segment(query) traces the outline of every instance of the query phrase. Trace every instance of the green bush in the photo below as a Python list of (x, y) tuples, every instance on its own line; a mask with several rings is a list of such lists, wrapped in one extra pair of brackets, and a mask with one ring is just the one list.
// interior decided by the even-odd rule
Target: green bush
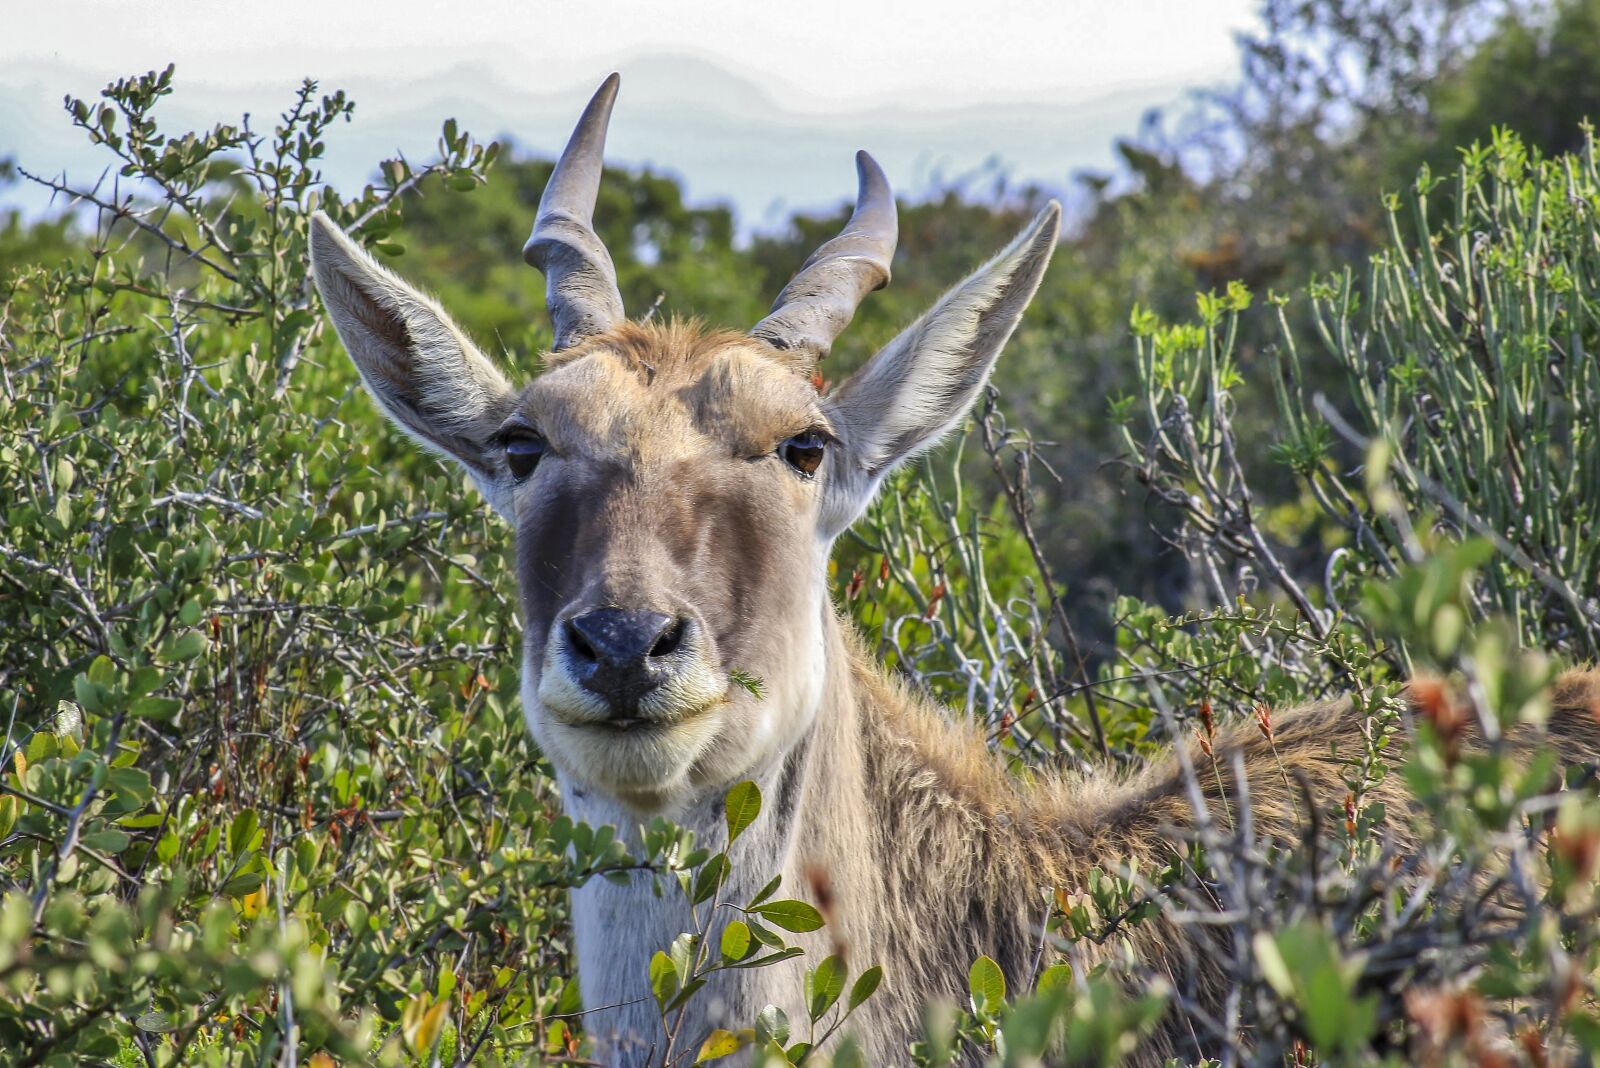
[[(429, 228), (404, 218), (419, 187), (438, 200), (476, 195), (498, 153), (447, 123), (428, 165), (385, 160), (376, 183), (348, 202), (320, 184), (315, 161), (352, 104), (307, 84), (268, 135), (243, 124), (172, 137), (151, 119), (171, 70), (116, 83), (96, 102), (68, 101), (72, 120), (117, 160), (117, 183), (60, 190), (81, 199), (94, 230), (64, 262), (15, 271), (0, 287), (0, 718), (0, 1057), (23, 1064), (584, 1063), (585, 1051), (564, 915), (566, 888), (619, 869), (655, 871), (663, 891), (714, 904), (728, 863), (662, 823), (628, 856), (611, 829), (571, 825), (520, 721), (511, 579), (492, 520), (451, 474), (381, 426), (307, 288), (306, 221), (315, 206), (390, 257)], [(1091, 975), (1072, 970), (1074, 941), (1110, 941), (1164, 909), (1180, 923), (1229, 924), (1239, 951), (1225, 1045), (1256, 1063), (1472, 1063), (1503, 1036), (1546, 1049), (1600, 1050), (1592, 913), (1600, 808), (1579, 788), (1552, 807), (1498, 748), (1460, 760), (1436, 729), (1398, 766), (1399, 680), (1424, 665), (1464, 678), (1459, 706), (1500, 727), (1538, 718), (1551, 661), (1593, 657), (1600, 566), (1600, 376), (1595, 369), (1600, 190), (1593, 154), (1536, 162), (1505, 135), (1466, 156), (1446, 219), (1429, 218), (1427, 175), (1364, 282), (1343, 275), (1309, 289), (1322, 354), (1350, 381), (1349, 395), (1317, 405), (1302, 394), (1311, 345), (1288, 326), (1272, 361), (1240, 357), (1231, 344), (1251, 297), (1241, 288), (1201, 299), (1199, 323), (1172, 325), (1134, 314), (1141, 393), (1122, 405), (1132, 467), (1173, 519), (1170, 532), (1201, 576), (1192, 613), (1178, 619), (1129, 597), (1116, 602), (1114, 657), (1095, 665), (1080, 650), (1035, 525), (1034, 445), (990, 400), (961, 448), (905, 478), (840, 549), (834, 587), (894, 669), (960, 707), (1018, 766), (1139, 764), (1169, 740), (1313, 698), (1352, 692), (1370, 721), (1370, 745), (1349, 764), (1350, 800), (1291, 856), (1265, 851), (1243, 831), (1214, 827), (1169, 871), (1098, 870), (1088, 886), (1057, 888), (1049, 966), (1033, 991), (1007, 991), (991, 961), (970, 962), (968, 1006), (935, 1006), (908, 1063), (1115, 1063), (1165, 1007), (1187, 1012), (1186, 991), (1130, 965)], [(653, 988), (680, 1063), (755, 1044), (774, 1063), (801, 1062), (873, 991), (871, 968), (849, 976), (836, 958), (810, 962), (811, 1020), (762, 1013), (747, 1032), (676, 1036), (672, 1020), (709, 971), (791, 958), (782, 930), (810, 930), (822, 917), (773, 889), (752, 903), (746, 933), (713, 947), (691, 930), (651, 962)], [(1251, 374), (1276, 375), (1281, 458), (1302, 495), (1273, 503), (1248, 484), (1230, 419), (1234, 390)], [(1396, 863), (1363, 794), (1397, 766), (1434, 820), (1424, 857)], [(709, 303), (737, 304), (725, 261), (704, 269)], [(1473, 911), (1487, 874), (1507, 911)]]
[[(1349, 694), (1366, 717), (1366, 751), (1347, 756), (1345, 808), (1319, 814), (1326, 832), (1281, 858), (1215, 830), (1196, 837), (1206, 857), (1158, 893), (1190, 904), (1187, 922), (1216, 923), (1215, 912), (1231, 912), (1234, 944), (1252, 947), (1232, 975), (1256, 1063), (1307, 1063), (1308, 1048), (1326, 1063), (1530, 1063), (1597, 1052), (1593, 974), (1600, 957), (1587, 916), (1592, 869), (1575, 886), (1572, 850), (1600, 815), (1584, 769), (1571, 769), (1568, 793), (1540, 797), (1553, 765), (1542, 757), (1523, 767), (1504, 746), (1507, 733), (1549, 715), (1544, 690), (1558, 667), (1592, 659), (1600, 620), (1600, 519), (1592, 486), (1600, 464), (1600, 383), (1593, 353), (1600, 340), (1600, 181), (1592, 136), (1581, 156), (1539, 161), (1510, 132), (1463, 152), (1446, 218), (1430, 216), (1428, 196), (1441, 182), (1424, 171), (1408, 205), (1390, 197), (1391, 245), (1373, 258), (1363, 287), (1348, 272), (1308, 286), (1317, 337), (1297, 338), (1280, 295), (1267, 301), (1281, 331), (1277, 348), (1247, 362), (1234, 344), (1253, 297), (1242, 285), (1199, 297), (1197, 322), (1168, 324), (1134, 310), (1141, 393), (1123, 406), (1130, 468), (1174, 518), (1168, 533), (1192, 563), (1197, 610), (1177, 619), (1127, 597), (1118, 603), (1118, 664), (1105, 670), (1108, 696), (1148, 708), (1153, 736), (1211, 738), (1215, 719), (1253, 717), (1270, 739), (1272, 714), (1285, 706)], [(1274, 501), (1252, 487), (1232, 419), (1236, 396), (1253, 378), (1271, 381), (1279, 424), (1271, 455), (1292, 474), (1298, 498)], [(1376, 830), (1386, 813), (1365, 800), (1372, 785), (1401, 772), (1425, 813), (1422, 860), (1392, 856)], [(1338, 401), (1304, 395), (1313, 344), (1350, 387)], [(1398, 695), (1399, 684), (1419, 673), (1458, 681), (1416, 689), (1417, 724)], [(1456, 746), (1469, 722), (1492, 744), (1466, 757)]]

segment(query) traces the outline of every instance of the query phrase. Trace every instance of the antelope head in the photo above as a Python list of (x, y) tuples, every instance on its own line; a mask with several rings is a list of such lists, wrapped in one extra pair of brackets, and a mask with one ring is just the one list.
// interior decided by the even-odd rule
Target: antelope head
[[(1052, 202), (1004, 251), (951, 291), (836, 390), (819, 396), (814, 369), (868, 292), (887, 283), (897, 234), (896, 207), (882, 171), (866, 153), (858, 154), (859, 199), (845, 230), (816, 251), (779, 295), (771, 313), (747, 333), (709, 332), (682, 324), (638, 324), (627, 320), (610, 257), (592, 228), (607, 124), (619, 81), (613, 74), (590, 101), (543, 194), (524, 258), (545, 274), (555, 342), (538, 377), (514, 382), (472, 344), (436, 304), (378, 264), (319, 212), (312, 224), (313, 273), (333, 323), (376, 402), (406, 433), (459, 464), (514, 531), (524, 627), (523, 700), (528, 727), (570, 787), (602, 792), (638, 812), (663, 812), (750, 775), (787, 750), (810, 728), (822, 702), (827, 628), (834, 625), (824, 579), (831, 542), (863, 511), (889, 471), (937, 441), (963, 419), (1039, 282), (1056, 241), (1059, 207)], [(735, 682), (744, 672), (762, 681), (764, 697)]]

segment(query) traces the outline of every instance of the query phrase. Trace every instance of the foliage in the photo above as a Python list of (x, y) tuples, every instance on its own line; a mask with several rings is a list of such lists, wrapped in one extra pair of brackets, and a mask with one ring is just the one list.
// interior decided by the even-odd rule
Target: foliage
[[(1268, 366), (1246, 367), (1234, 344), (1251, 296), (1241, 285), (1200, 297), (1198, 321), (1170, 325), (1135, 311), (1142, 393), (1125, 426), (1132, 468), (1178, 517), (1170, 534), (1204, 578), (1207, 609), (1175, 619), (1130, 598), (1119, 605), (1121, 674), (1107, 674), (1108, 694), (1150, 706), (1153, 734), (1197, 735), (1208, 757), (1217, 720), (1250, 716), (1270, 741), (1274, 712), (1287, 704), (1348, 693), (1367, 718), (1366, 752), (1346, 756), (1344, 811), (1311, 812), (1306, 837), (1292, 854), (1253, 838), (1245, 822), (1197, 829), (1192, 871), (1164, 881), (1132, 878), (1132, 899), (1181, 900), (1180, 922), (1228, 923), (1241, 954), (1230, 970), (1236, 998), (1218, 1034), (1248, 1030), (1256, 1063), (1306, 1063), (1307, 1049), (1328, 1063), (1471, 1063), (1516, 1041), (1529, 1063), (1594, 1052), (1592, 969), (1600, 951), (1570, 890), (1571, 842), (1600, 812), (1589, 788), (1543, 797), (1554, 763), (1548, 752), (1523, 765), (1505, 742), (1518, 726), (1542, 723), (1553, 654), (1576, 662), (1592, 657), (1600, 576), (1588, 559), (1600, 544), (1590, 491), (1599, 400), (1593, 366), (1597, 175), (1591, 142), (1582, 156), (1536, 161), (1512, 134), (1464, 152), (1449, 218), (1430, 219), (1426, 172), (1417, 185), (1414, 240), (1402, 239), (1399, 202), (1390, 203), (1393, 243), (1373, 260), (1364, 302), (1346, 274), (1308, 286), (1319, 347), (1347, 379), (1348, 415), (1305, 391), (1301, 360), (1309, 359), (1280, 298), (1273, 298), (1282, 334)], [(1292, 566), (1271, 532), (1269, 507), (1244, 472), (1232, 396), (1250, 373), (1275, 375), (1280, 439), (1272, 452), (1338, 534), (1316, 567)], [(1419, 855), (1399, 858), (1376, 831), (1386, 813), (1366, 799), (1373, 785), (1398, 769), (1428, 816)], [(1411, 751), (1396, 768), (1395, 741), (1405, 714), (1396, 683), (1422, 668), (1462, 683), (1414, 683)], [(1467, 730), (1491, 741), (1483, 752), (1462, 750)]]
[[(732, 867), (726, 852), (686, 852), (676, 873), (678, 885), (689, 906), (695, 929), (681, 933), (666, 949), (656, 952), (649, 964), (650, 986), (657, 1002), (664, 1039), (658, 1059), (665, 1065), (680, 1063), (687, 1052), (694, 1049), (694, 1064), (720, 1059), (751, 1047), (765, 1065), (802, 1065), (817, 1047), (827, 1042), (874, 992), (881, 978), (881, 968), (869, 967), (857, 977), (846, 1000), (841, 1002), (848, 971), (842, 956), (832, 954), (805, 970), (807, 1037), (797, 1038), (783, 1009), (767, 1005), (750, 1027), (734, 1032), (719, 1027), (700, 1037), (683, 1031), (687, 1005), (718, 971), (775, 966), (803, 955), (800, 947), (788, 945), (778, 930), (805, 934), (822, 928), (825, 917), (807, 901), (774, 898), (782, 880), (775, 877), (745, 903), (725, 900), (722, 892)], [(725, 802), (727, 841), (730, 847), (759, 814), (762, 799), (755, 783), (743, 782), (730, 789)], [(725, 923), (713, 949), (709, 936), (716, 913), (725, 908), (741, 916)], [(663, 836), (683, 834), (656, 820), (650, 833)]]
[(1496, 127), (1513, 128), (1530, 148), (1549, 156), (1581, 152), (1585, 144), (1581, 125), (1600, 114), (1592, 72), (1600, 65), (1600, 5), (1593, 0), (1556, 0), (1506, 12), (1479, 48), (1466, 55), (1449, 74), (1432, 80), (1427, 87), (1427, 107), (1431, 117), (1432, 139), (1419, 140), (1394, 153), (1386, 168), (1389, 185), (1404, 186), (1425, 163), (1436, 171), (1449, 172), (1459, 160), (1459, 147), (1491, 140)]
[[(1353, 606), (1364, 581), (1424, 561), (1412, 524), (1425, 519), (1429, 538), (1488, 538), (1497, 550), (1466, 597), (1461, 620), (1446, 621), (1424, 650), (1444, 656), (1467, 621), (1507, 616), (1527, 642), (1579, 661), (1595, 658), (1600, 586), (1600, 519), (1593, 490), (1600, 478), (1600, 384), (1591, 355), (1600, 338), (1594, 295), (1600, 272), (1593, 239), (1600, 180), (1591, 139), (1582, 155), (1539, 161), (1509, 132), (1468, 150), (1453, 182), (1451, 218), (1430, 220), (1429, 195), (1444, 181), (1424, 171), (1413, 190), (1413, 241), (1404, 241), (1399, 198), (1389, 199), (1391, 246), (1371, 260), (1365, 289), (1357, 289), (1350, 270), (1308, 286), (1318, 345), (1345, 380), (1348, 417), (1322, 396), (1307, 399), (1305, 341), (1294, 334), (1281, 297), (1271, 299), (1282, 332), (1269, 366), (1253, 370), (1271, 378), (1281, 422), (1274, 454), (1339, 533), (1317, 588), (1305, 588), (1273, 547), (1240, 458), (1231, 397), (1246, 377), (1233, 343), (1252, 296), (1240, 286), (1200, 298), (1200, 322), (1169, 326), (1136, 310), (1145, 441), (1127, 431), (1139, 478), (1183, 516), (1177, 536), (1207, 579), (1210, 599), (1225, 604), (1259, 580), (1288, 598), (1317, 636), (1328, 635)], [(1395, 663), (1409, 667), (1409, 646), (1394, 650)], [(1368, 453), (1365, 468), (1351, 468), (1355, 450)]]
[[(565, 917), (565, 890), (588, 879), (644, 870), (689, 902), (695, 924), (650, 963), (670, 1061), (856, 1062), (847, 1022), (879, 984), (870, 962), (807, 959), (808, 1020), (765, 1011), (745, 1029), (678, 1035), (683, 1007), (716, 970), (789, 962), (824, 916), (771, 885), (750, 901), (722, 901), (729, 861), (660, 821), (625, 849), (616, 829), (571, 824), (517, 714), (512, 579), (488, 517), (446, 472), (381, 428), (306, 287), (306, 217), (317, 206), (424, 282), (512, 356), (542, 348), (541, 283), (502, 251), (549, 172), (446, 124), (431, 162), (384, 161), (372, 186), (345, 200), (319, 182), (316, 159), (352, 104), (307, 83), (269, 135), (242, 123), (171, 137), (151, 117), (171, 70), (113, 84), (98, 102), (68, 100), (70, 118), (117, 159), (117, 182), (85, 188), (23, 172), (77, 201), (93, 229), (9, 227), (0, 311), (0, 463), (8, 493), (0, 548), (0, 1046), (22, 1063), (574, 1063), (586, 1057)], [(1135, 188), (1097, 188), (1094, 216), (1064, 254), (962, 446), (905, 475), (838, 553), (833, 587), (892, 667), (985, 725), (993, 745), (1020, 767), (1139, 764), (1166, 744), (1242, 720), (1270, 735), (1276, 709), (1349, 693), (1368, 722), (1368, 746), (1346, 764), (1347, 804), (1318, 813), (1295, 850), (1253, 838), (1248, 819), (1198, 825), (1188, 851), (1162, 871), (1096, 869), (1086, 886), (1057, 888), (1042, 965), (1029, 990), (1008, 990), (992, 961), (970, 962), (967, 1005), (933, 1005), (909, 1063), (1115, 1063), (1164, 1011), (1187, 1012), (1236, 1063), (1482, 1063), (1490, 1050), (1538, 1058), (1600, 1051), (1593, 914), (1600, 807), (1580, 781), (1553, 803), (1539, 790), (1549, 766), (1520, 767), (1502, 746), (1463, 754), (1451, 730), (1473, 721), (1490, 737), (1541, 718), (1550, 660), (1593, 657), (1600, 554), (1595, 297), (1600, 198), (1594, 151), (1545, 160), (1506, 133), (1469, 152), (1444, 195), (1429, 170), (1389, 212), (1368, 272), (1323, 275), (1287, 303), (1224, 284), (1234, 261), (1185, 262), (1170, 255), (1215, 192), (1157, 154), (1125, 148)], [(660, 175), (614, 174), (600, 217), (631, 305), (751, 321), (833, 216), (736, 249), (727, 211), (689, 207)], [(840, 375), (1014, 228), (1038, 192), (1018, 190), (998, 209), (954, 199), (904, 207), (906, 267), (824, 371)], [(1204, 1020), (1184, 984), (1126, 961), (1090, 971), (1073, 947), (1159, 921), (1226, 926), (1237, 949), (1227, 1018)], [(1052, 474), (1099, 463), (1113, 426), (1175, 552), (1152, 566), (1142, 518)], [(1370, 787), (1399, 773), (1434, 820), (1418, 856), (1398, 857), (1383, 841)], [(1403, 763), (1401, 680), (1422, 666), (1445, 673)], [(761, 799), (748, 785), (729, 794), (730, 840), (753, 820)], [(1111, 607), (1099, 657), (1077, 637), (1098, 597)], [(1214, 270), (1219, 283), (1184, 323), (1175, 294)], [(1022, 429), (1047, 424), (1077, 439), (1058, 448)], [(711, 945), (712, 914), (739, 912)], [(1084, 594), (1096, 569), (1118, 586)]]

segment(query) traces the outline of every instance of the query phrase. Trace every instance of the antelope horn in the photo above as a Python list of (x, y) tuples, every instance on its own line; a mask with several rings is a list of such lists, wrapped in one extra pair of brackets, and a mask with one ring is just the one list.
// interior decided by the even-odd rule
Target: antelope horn
[(586, 107), (543, 192), (531, 235), (523, 250), (524, 260), (544, 273), (547, 281), (547, 306), (554, 329), (554, 350), (564, 349), (593, 334), (606, 331), (626, 317), (611, 258), (593, 228), (592, 219), (602, 173), (604, 147), (608, 123), (620, 80), (615, 72), (605, 80)]
[(858, 305), (869, 292), (887, 285), (897, 238), (896, 204), (883, 171), (864, 150), (856, 154), (859, 188), (855, 209), (842, 232), (816, 250), (777, 297), (770, 314), (753, 327), (751, 334), (776, 348), (808, 352), (813, 360), (820, 360), (852, 318)]

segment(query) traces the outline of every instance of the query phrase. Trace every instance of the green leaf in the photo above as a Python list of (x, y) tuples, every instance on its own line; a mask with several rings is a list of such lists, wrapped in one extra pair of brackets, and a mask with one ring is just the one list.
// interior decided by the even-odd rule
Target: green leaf
[(1254, 955), (1263, 977), (1280, 996), (1287, 998), (1292, 997), (1294, 992), (1294, 984), (1292, 976), (1277, 943), (1268, 932), (1262, 931), (1255, 934), (1253, 941)]
[(167, 1013), (156, 1010), (150, 1010), (137, 1017), (134, 1021), (135, 1026), (142, 1031), (152, 1033), (168, 1033), (178, 1030), (178, 1025), (174, 1018)]
[(145, 813), (121, 817), (116, 820), (117, 825), (125, 828), (136, 829), (149, 829), (159, 826), (163, 821), (163, 814), (159, 812), (145, 812)]
[(651, 959), (649, 970), (649, 980), (652, 993), (663, 1010), (679, 988), (679, 979), (676, 967), (665, 952), (657, 951)]
[(257, 873), (247, 873), (233, 878), (223, 885), (219, 892), (221, 896), (232, 897), (238, 897), (253, 892), (263, 884), (263, 877)]
[(179, 660), (190, 660), (199, 656), (205, 651), (206, 643), (204, 636), (196, 631), (189, 631), (178, 638), (169, 645), (166, 654), (168, 659)]
[(738, 669), (734, 669), (729, 672), (730, 680), (748, 692), (757, 700), (763, 700), (766, 692), (765, 685), (762, 679), (748, 672)]
[(109, 658), (103, 655), (99, 655), (94, 658), (87, 671), (88, 678), (93, 682), (100, 685), (110, 687), (115, 677), (115, 666)]
[(230, 825), (228, 833), (229, 852), (237, 855), (251, 847), (260, 829), (259, 817), (253, 809), (244, 809), (236, 814)]
[(743, 960), (748, 954), (754, 942), (749, 926), (745, 922), (735, 919), (724, 928), (720, 942), (720, 952), (725, 961), (733, 962)]
[(125, 799), (131, 807), (141, 805), (149, 801), (154, 793), (148, 772), (137, 767), (114, 767), (107, 770), (107, 784), (117, 795)]
[(1066, 988), (1071, 982), (1073, 973), (1070, 965), (1065, 963), (1056, 963), (1045, 969), (1038, 979), (1036, 985), (1036, 992), (1042, 995), (1053, 993), (1058, 990)]
[(137, 699), (132, 703), (130, 710), (135, 717), (160, 721), (171, 721), (182, 708), (182, 701), (175, 698), (148, 696)]
[(92, 850), (104, 853), (118, 854), (130, 844), (131, 838), (127, 833), (113, 828), (106, 828), (82, 836), (80, 840), (83, 845)]
[(691, 980), (665, 1005), (665, 1012), (674, 1012), (682, 1006), (689, 1000), (702, 988), (706, 985), (707, 979), (702, 976)]
[(38, 731), (30, 737), (26, 752), (26, 759), (28, 764), (36, 764), (57, 755), (59, 751), (58, 741), (53, 733), (46, 731)]
[(1253, 940), (1253, 950), (1263, 974), (1277, 992), (1298, 1007), (1310, 1038), (1316, 1047), (1325, 1051), (1340, 1050), (1352, 1053), (1362, 1048), (1376, 1024), (1376, 1004), (1372, 996), (1358, 997), (1354, 991), (1362, 969), (1359, 958), (1343, 958), (1331, 934), (1318, 924), (1306, 921), (1283, 928), (1275, 933), (1259, 932)]
[(785, 947), (786, 943), (782, 936), (776, 932), (769, 929), (753, 919), (747, 919), (747, 924), (754, 939), (762, 944), (775, 949), (781, 949)]
[(880, 984), (883, 972), (881, 966), (874, 965), (861, 973), (851, 987), (847, 1004), (848, 1010), (852, 1012), (872, 996)]
[(744, 969), (771, 966), (803, 955), (803, 950), (795, 945), (765, 955), (751, 958), (729, 967)]
[(781, 886), (782, 878), (781, 874), (773, 877), (749, 902), (749, 907), (753, 909), (768, 899)]
[(762, 801), (759, 789), (753, 782), (743, 781), (732, 787), (725, 798), (725, 814), (728, 833), (728, 841), (730, 846), (755, 819), (760, 812)]
[(692, 902), (697, 905), (709, 900), (713, 897), (726, 879), (730, 867), (726, 854), (719, 853), (712, 857), (697, 873), (691, 898)]
[(810, 1019), (815, 1023), (834, 1005), (843, 991), (846, 979), (846, 966), (839, 956), (832, 954), (806, 973), (804, 989)]
[(135, 697), (141, 697), (155, 690), (164, 681), (164, 674), (154, 667), (146, 666), (133, 669), (128, 686), (129, 695)]
[(978, 957), (969, 970), (969, 987), (974, 1011), (989, 1014), (996, 1012), (1004, 1003), (1006, 994), (1006, 983), (999, 965), (987, 955)]
[[(1052, 997), (1022, 999), (1007, 1015), (1002, 1027), (1003, 1043), (1008, 1059), (1014, 1059), (1018, 1063), (1039, 1064), (1048, 1045), (1052, 1029), (1061, 1008)], [(1113, 1034), (1122, 1029), (1121, 1022), (1114, 1014), (1106, 1014), (1103, 1026)], [(1083, 1024), (1079, 1022), (1075, 1033), (1069, 1032), (1068, 1049), (1072, 1049), (1074, 1039), (1083, 1045)], [(1097, 1063), (1114, 1063), (1113, 1056), (1109, 1050), (1093, 1060)], [(1081, 1063), (1073, 1056), (1073, 1063)]]
[(673, 963), (680, 983), (693, 973), (695, 960), (699, 943), (699, 936), (691, 933), (682, 933), (675, 938), (667, 951), (669, 958)]
[(823, 919), (820, 913), (812, 906), (802, 901), (791, 899), (785, 899), (760, 905), (754, 911), (772, 924), (794, 933), (805, 933), (817, 930), (823, 926)]
[(0, 796), (0, 840), (2, 840), (9, 834), (16, 823), (20, 813), (20, 799), (10, 794)]
[(94, 682), (86, 675), (79, 675), (74, 680), (73, 684), (75, 700), (84, 710), (97, 713), (106, 710), (110, 695), (106, 687)]
[(790, 1027), (788, 1019), (783, 1010), (774, 1005), (768, 1004), (759, 1013), (757, 1019), (758, 1034), (780, 1044), (787, 1042), (790, 1036)]

